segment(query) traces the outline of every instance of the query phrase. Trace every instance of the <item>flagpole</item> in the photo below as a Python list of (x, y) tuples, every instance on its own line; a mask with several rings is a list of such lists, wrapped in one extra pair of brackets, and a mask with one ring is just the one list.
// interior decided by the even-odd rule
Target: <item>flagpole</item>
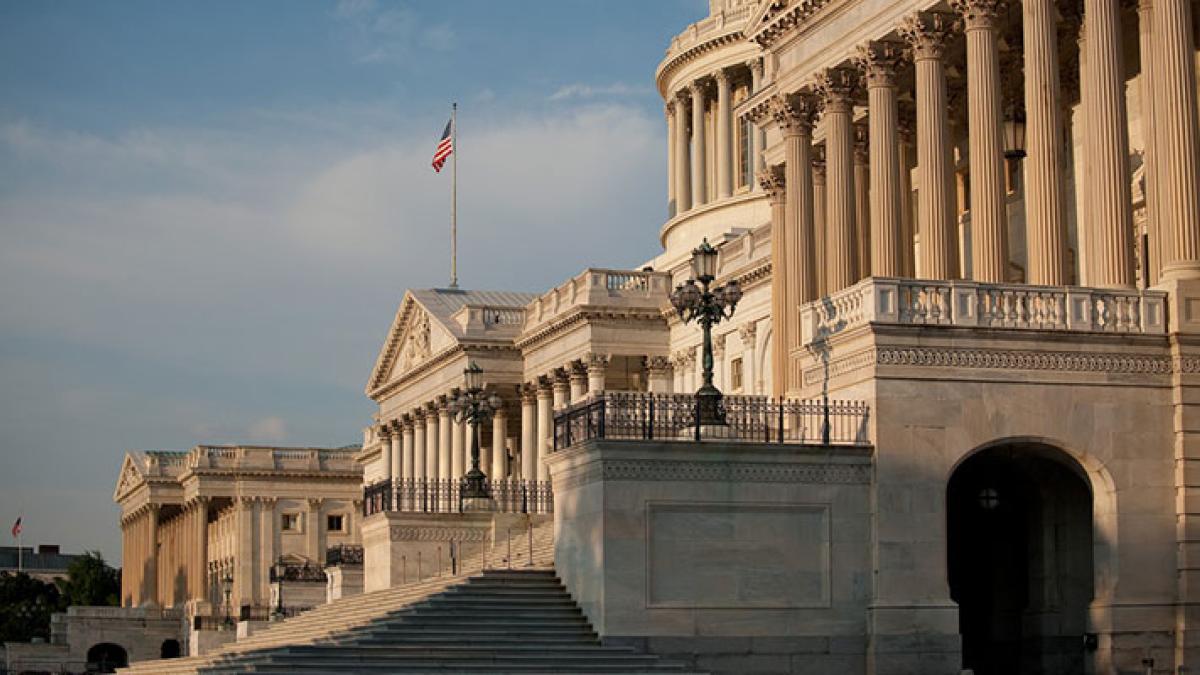
[(17, 530), (18, 546), (18, 574), (22, 573), (23, 569), (23, 548), (22, 544), (23, 526)]
[(451, 226), (451, 251), (452, 255), (451, 266), (451, 277), (450, 288), (458, 288), (457, 265), (457, 216), (456, 212), (457, 196), (457, 162), (458, 150), (456, 114), (457, 106), (455, 101), (452, 105), (451, 135), (452, 185)]

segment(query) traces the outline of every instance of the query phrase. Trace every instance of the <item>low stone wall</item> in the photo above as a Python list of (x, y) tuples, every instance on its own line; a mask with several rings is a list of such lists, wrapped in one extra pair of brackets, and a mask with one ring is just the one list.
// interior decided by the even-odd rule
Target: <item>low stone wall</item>
[(847, 673), (866, 672), (867, 615), (871, 586), (870, 521), (871, 449), (717, 442), (650, 442), (593, 440), (550, 457), (555, 496), (555, 567), (605, 642), (629, 643), (712, 672)]
[(476, 556), (493, 541), (493, 520), (504, 514), (488, 513), (434, 514), (397, 512), (380, 512), (367, 517), (363, 522), (364, 569), (363, 590), (367, 592), (385, 589), (418, 580), (451, 573), (455, 565), (454, 557)]

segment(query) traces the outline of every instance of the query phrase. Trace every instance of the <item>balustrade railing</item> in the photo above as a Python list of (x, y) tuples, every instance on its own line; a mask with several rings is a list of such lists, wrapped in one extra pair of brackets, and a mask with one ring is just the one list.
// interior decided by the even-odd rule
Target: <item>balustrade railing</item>
[(871, 278), (804, 306), (801, 311), (802, 337), (806, 345), (847, 330), (868, 324), (931, 325), (1081, 332), (1136, 334), (1165, 334), (1165, 293), (1159, 291), (980, 283), (971, 281), (936, 281), (912, 279)]
[(863, 402), (777, 399), (754, 396), (724, 396), (721, 403), (726, 423), (720, 426), (699, 424), (697, 397), (689, 394), (657, 394), (637, 392), (604, 392), (587, 401), (561, 411), (554, 418), (554, 451), (560, 450), (590, 439), (688, 441), (715, 439), (753, 443), (865, 445), (869, 443), (867, 434), (868, 406)]
[[(464, 495), (465, 481), (452, 479), (401, 479), (395, 482), (387, 478), (364, 487), (363, 516), (386, 511), (430, 513), (462, 513), (466, 505)], [(553, 512), (553, 494), (549, 481), (529, 481), (521, 479), (508, 479), (494, 480), (488, 479), (483, 484), (493, 500), (493, 509), (498, 512), (516, 513), (548, 514)]]

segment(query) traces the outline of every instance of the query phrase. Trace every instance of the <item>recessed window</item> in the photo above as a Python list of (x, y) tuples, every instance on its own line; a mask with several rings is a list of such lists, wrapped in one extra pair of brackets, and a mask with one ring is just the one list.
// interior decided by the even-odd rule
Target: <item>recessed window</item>
[(340, 515), (327, 515), (327, 531), (334, 532), (340, 532), (344, 531), (344, 516), (339, 514)]
[(743, 386), (743, 360), (740, 356), (731, 360), (730, 365), (730, 388), (733, 390), (740, 390)]
[(299, 514), (293, 513), (286, 513), (281, 515), (281, 530), (285, 532), (294, 532), (299, 531), (300, 527)]

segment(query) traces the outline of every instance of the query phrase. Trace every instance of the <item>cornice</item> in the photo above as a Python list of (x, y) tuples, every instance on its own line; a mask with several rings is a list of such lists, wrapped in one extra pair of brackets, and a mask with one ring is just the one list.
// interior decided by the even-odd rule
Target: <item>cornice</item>
[(581, 324), (604, 321), (653, 322), (661, 320), (661, 310), (657, 308), (603, 308), (587, 305), (583, 305), (569, 311), (563, 316), (557, 318), (529, 333), (519, 336), (514, 345), (524, 353)]
[(403, 331), (399, 330), (402, 326), (408, 325), (408, 319), (418, 304), (413, 296), (407, 290), (389, 329), (387, 338), (374, 367), (367, 388), (367, 395), (373, 398), (372, 389), (378, 390), (382, 379), (386, 377), (395, 360), (399, 345), (402, 343), (407, 334), (407, 329)]
[(771, 0), (756, 27), (752, 27), (745, 37), (756, 43), (766, 51), (790, 30), (802, 24), (832, 2), (832, 0), (801, 0), (787, 8), (785, 0)]
[[(664, 88), (670, 76), (685, 64), (695, 60), (703, 55), (727, 46), (742, 43), (745, 36), (744, 28), (750, 24), (746, 20), (754, 15), (748, 10), (744, 9), (736, 14), (727, 14), (723, 16), (721, 26), (715, 30), (713, 35), (687, 48), (672, 55), (669, 47), (667, 57), (656, 69), (655, 80), (664, 99), (670, 98)], [(697, 24), (692, 24), (687, 30), (693, 30)]]

